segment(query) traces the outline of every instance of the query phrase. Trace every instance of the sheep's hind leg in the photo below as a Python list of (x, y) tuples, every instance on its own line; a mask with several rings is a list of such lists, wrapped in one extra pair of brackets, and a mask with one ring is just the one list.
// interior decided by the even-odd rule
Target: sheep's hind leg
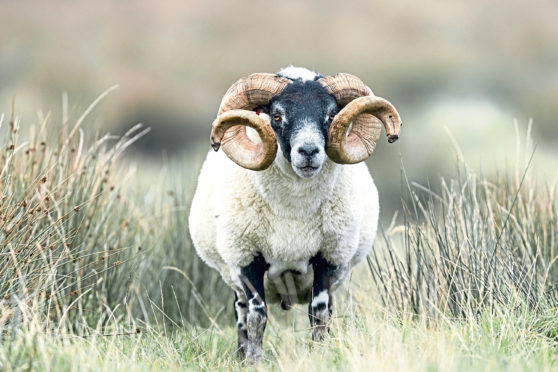
[(235, 291), (235, 295), (234, 306), (236, 322), (238, 341), (238, 348), (237, 352), (239, 357), (242, 358), (246, 357), (246, 352), (248, 340), (246, 321), (247, 323), (247, 312), (248, 310), (246, 297), (244, 293)]
[(264, 274), (268, 267), (263, 257), (259, 254), (248, 266), (241, 268), (241, 278), (245, 296), (248, 300), (248, 310), (246, 316), (246, 329), (247, 339), (246, 356), (249, 362), (256, 362), (260, 360), (262, 355), (262, 351), (263, 337), (267, 320), (267, 307), (265, 302), (264, 285)]
[(312, 340), (317, 341), (322, 341), (329, 332), (329, 322), (333, 307), (333, 303), (331, 293), (331, 287), (336, 277), (338, 267), (330, 264), (319, 254), (310, 260), (313, 268), (314, 276), (312, 291), (312, 297), (310, 302), (308, 311), (310, 322), (312, 329)]

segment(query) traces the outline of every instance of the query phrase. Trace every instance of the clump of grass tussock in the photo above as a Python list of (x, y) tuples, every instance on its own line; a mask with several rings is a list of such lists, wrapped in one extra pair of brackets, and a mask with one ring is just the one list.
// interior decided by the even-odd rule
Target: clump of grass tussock
[[(30, 128), (27, 141), (22, 142), (20, 135), (20, 119), (12, 117), (3, 129), (3, 141), (0, 154), (0, 296), (1, 322), (15, 324), (29, 317), (34, 317), (38, 311), (45, 316), (45, 327), (63, 320), (84, 319), (95, 323), (109, 309), (121, 303), (131, 291), (133, 280), (133, 260), (147, 233), (140, 214), (129, 200), (120, 194), (120, 185), (125, 177), (115, 165), (116, 158), (138, 137), (146, 132), (137, 126), (121, 137), (107, 135), (87, 145), (80, 125), (96, 102), (73, 124), (67, 121), (58, 126), (46, 117), (41, 124)], [(6, 121), (2, 115), (0, 125)]]
[(133, 272), (129, 266), (142, 241), (144, 227), (132, 204), (120, 195), (118, 180), (122, 175), (114, 174), (114, 162), (126, 147), (139, 135), (137, 126), (120, 138), (105, 136), (86, 147), (83, 133), (79, 128), (85, 117), (81, 116), (71, 128), (67, 122), (63, 124), (57, 137), (53, 135), (48, 117), (37, 127), (31, 127), (27, 141), (20, 142), (20, 120), (12, 117), (6, 127), (0, 155), (0, 204), (0, 305), (3, 322), (15, 322), (30, 315), (30, 309), (39, 310), (46, 316), (46, 321), (76, 318), (97, 320), (99, 315), (123, 300), (131, 288), (131, 275), (117, 275), (124, 271)]
[[(440, 192), (434, 192), (431, 188), (407, 182), (408, 200), (404, 206), (405, 225), (401, 228), (389, 229), (388, 234), (384, 233), (387, 250), (376, 249), (368, 259), (370, 271), (379, 291), (380, 298), (387, 307), (401, 314), (413, 314), (433, 319), (442, 316), (461, 318), (479, 317), (487, 309), (540, 309), (558, 305), (558, 267), (556, 263), (558, 256), (558, 203), (556, 186), (542, 187), (529, 172), (532, 154), (523, 165), (518, 164), (515, 174), (501, 174), (489, 177), (475, 172), (462, 160), (458, 161), (457, 176), (452, 179), (440, 178)], [(403, 234), (403, 249), (397, 249), (394, 237), (398, 231)]]
[(152, 170), (147, 178), (138, 180), (131, 159), (119, 159), (128, 146), (148, 131), (138, 124), (122, 136), (108, 135), (89, 141), (81, 127), (91, 109), (111, 90), (100, 96), (76, 121), (71, 121), (65, 111), (61, 124), (48, 117), (40, 117), (40, 125), (29, 126), (29, 131), (22, 136), (19, 117), (0, 117), (0, 256), (0, 326), (22, 324), (40, 314), (45, 329), (69, 327), (86, 333), (89, 326), (107, 323), (109, 318), (135, 320), (167, 326), (207, 326), (224, 314), (230, 315), (230, 308), (223, 303), (223, 295), (229, 292), (217, 273), (200, 261), (191, 245), (187, 227), (189, 200), (195, 180), (190, 174), (177, 176), (176, 168), (186, 166), (172, 163), (173, 171)]

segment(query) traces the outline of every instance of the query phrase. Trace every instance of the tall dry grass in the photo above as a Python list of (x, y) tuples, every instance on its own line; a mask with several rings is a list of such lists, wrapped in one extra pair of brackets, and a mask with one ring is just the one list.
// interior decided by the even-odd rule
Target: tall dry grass
[(556, 263), (558, 256), (558, 204), (556, 185), (541, 186), (530, 172), (534, 153), (528, 129), (524, 156), (518, 156), (515, 172), (504, 171), (495, 175), (485, 175), (472, 170), (460, 154), (455, 177), (449, 179), (441, 176), (437, 193), (431, 187), (417, 184), (404, 177), (403, 225), (395, 229), (393, 225), (382, 233), (387, 249), (383, 250), (376, 249), (368, 258), (368, 265), (382, 301), (387, 307), (401, 314), (423, 316), (434, 320), (441, 315), (459, 319), (474, 318), (493, 308), (540, 309), (558, 305), (558, 267)]
[[(65, 111), (59, 124), (48, 115), (39, 119), (41, 124), (29, 126), (23, 136), (21, 120), (15, 116), (0, 116), (0, 129), (3, 140), (0, 154), (0, 323), (14, 329), (30, 319), (40, 318), (45, 330), (68, 328), (79, 333), (87, 332), (88, 327), (120, 320), (149, 322), (183, 326), (187, 324), (209, 325), (224, 307), (222, 302), (205, 294), (206, 301), (196, 288), (214, 292), (218, 298), (223, 287), (217, 273), (209, 270), (196, 256), (190, 244), (186, 220), (189, 196), (182, 194), (189, 188), (174, 180), (173, 186), (158, 184), (159, 194), (149, 206), (127, 186), (134, 179), (127, 160), (120, 159), (124, 151), (149, 130), (137, 124), (122, 136), (106, 135), (90, 141), (81, 127), (87, 115), (110, 90), (101, 95), (79, 118), (71, 119)], [(167, 188), (172, 188), (171, 196), (167, 195)]]

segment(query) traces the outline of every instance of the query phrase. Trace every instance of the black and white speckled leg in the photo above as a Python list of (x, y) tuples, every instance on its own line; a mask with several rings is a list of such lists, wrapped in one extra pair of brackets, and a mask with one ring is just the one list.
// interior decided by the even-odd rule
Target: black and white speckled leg
[(247, 327), (247, 313), (248, 309), (247, 304), (247, 300), (244, 292), (235, 292), (235, 297), (234, 304), (236, 323), (237, 332), (238, 338), (238, 348), (237, 353), (240, 358), (244, 358), (246, 355), (247, 346), (248, 342)]
[(246, 315), (246, 330), (247, 338), (246, 357), (249, 362), (257, 362), (261, 360), (262, 354), (263, 337), (267, 320), (267, 307), (265, 302), (264, 283), (264, 273), (268, 269), (268, 265), (260, 254), (247, 266), (241, 269), (241, 279), (244, 292), (248, 307)]
[(316, 341), (323, 340), (329, 332), (329, 322), (333, 307), (333, 300), (331, 294), (331, 287), (337, 276), (338, 267), (329, 263), (319, 254), (312, 258), (311, 262), (314, 274), (314, 278), (312, 290), (312, 297), (310, 302), (308, 311), (310, 322), (312, 329), (312, 339)]

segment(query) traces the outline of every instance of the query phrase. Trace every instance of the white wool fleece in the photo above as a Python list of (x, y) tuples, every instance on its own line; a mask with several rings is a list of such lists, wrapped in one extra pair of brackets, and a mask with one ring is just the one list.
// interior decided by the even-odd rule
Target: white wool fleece
[(336, 288), (352, 267), (364, 259), (372, 246), (376, 234), (379, 211), (379, 203), (377, 190), (365, 164), (339, 165), (327, 159), (320, 173), (312, 178), (299, 178), (279, 150), (275, 161), (268, 169), (261, 171), (251, 171), (236, 165), (222, 152), (209, 152), (202, 168), (196, 192), (192, 202), (189, 220), (190, 232), (195, 247), (200, 257), (209, 265), (219, 271), (227, 284), (236, 290), (240, 290), (239, 269), (249, 264), (259, 252), (270, 265), (266, 293), (276, 291), (268, 282), (276, 280), (285, 270), (296, 270), (299, 274), (299, 291), (311, 290), (313, 275), (309, 260), (319, 252), (332, 264), (340, 266), (341, 270)]

